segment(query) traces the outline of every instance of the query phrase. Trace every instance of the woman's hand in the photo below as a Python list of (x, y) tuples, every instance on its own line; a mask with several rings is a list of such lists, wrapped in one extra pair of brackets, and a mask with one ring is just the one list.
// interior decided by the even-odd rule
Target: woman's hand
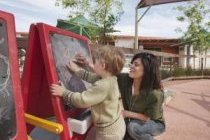
[(72, 61), (71, 60), (67, 66), (70, 70), (70, 71), (77, 72), (81, 69), (79, 66)]
[(122, 114), (124, 118), (130, 118), (137, 119), (145, 121), (147, 121), (151, 119), (147, 116), (141, 113), (138, 113), (125, 110), (122, 110)]
[(129, 118), (131, 113), (129, 112), (131, 111), (123, 110), (122, 109), (122, 114), (124, 118)]
[(50, 92), (51, 90), (52, 95), (57, 96), (62, 96), (63, 93), (66, 89), (61, 82), (61, 86), (56, 84), (52, 84), (50, 88)]

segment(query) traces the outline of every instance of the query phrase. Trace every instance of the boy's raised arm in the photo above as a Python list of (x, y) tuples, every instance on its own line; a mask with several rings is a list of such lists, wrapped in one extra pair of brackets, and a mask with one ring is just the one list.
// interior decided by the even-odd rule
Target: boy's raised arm
[(100, 77), (93, 73), (85, 70), (81, 68), (76, 64), (72, 61), (70, 61), (68, 65), (67, 65), (70, 71), (74, 72), (77, 76), (81, 78), (81, 79), (93, 84), (94, 83), (98, 80), (100, 79)]
[(75, 74), (83, 80), (88, 82), (92, 84), (96, 82), (96, 81), (100, 79), (100, 77), (93, 73), (85, 70), (84, 69), (80, 69), (80, 70), (75, 73)]

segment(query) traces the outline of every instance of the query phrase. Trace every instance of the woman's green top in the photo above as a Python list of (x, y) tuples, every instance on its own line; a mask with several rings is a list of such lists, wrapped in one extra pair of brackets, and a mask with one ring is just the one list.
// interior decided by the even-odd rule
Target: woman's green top
[(164, 99), (164, 94), (162, 90), (161, 89), (157, 90), (152, 90), (145, 92), (147, 91), (141, 91), (139, 95), (133, 95), (132, 97), (132, 81), (128, 74), (121, 74), (117, 76), (118, 80), (119, 90), (120, 90), (123, 104), (125, 110), (128, 110), (137, 113), (141, 113), (149, 117), (151, 118), (149, 119), (165, 124), (164, 118), (163, 115), (163, 107), (162, 107)]

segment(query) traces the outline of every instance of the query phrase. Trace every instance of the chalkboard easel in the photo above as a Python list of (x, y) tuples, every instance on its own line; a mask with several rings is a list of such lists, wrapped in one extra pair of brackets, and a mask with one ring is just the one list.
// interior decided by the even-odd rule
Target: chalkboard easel
[(26, 128), (25, 121), (22, 96), (21, 90), (20, 75), (18, 61), (18, 54), (16, 40), (15, 24), (14, 17), (12, 14), (5, 12), (0, 10), (0, 139), (5, 140), (13, 139), (14, 140), (27, 140)]
[(91, 62), (91, 56), (90, 49), (88, 45), (88, 38), (75, 34), (71, 32), (56, 28), (42, 23), (39, 23), (35, 25), (31, 25), (30, 30), (29, 37), (29, 41), (23, 73), (22, 84), (24, 99), (24, 105), (27, 113), (43, 118), (55, 116), (58, 123), (62, 124), (65, 130), (61, 133), (60, 138), (62, 140), (84, 139), (84, 135), (75, 134), (71, 139), (68, 132), (67, 121), (68, 117), (74, 118), (84, 111), (82, 109), (72, 108), (65, 110), (64, 106), (60, 97), (52, 96), (49, 90), (49, 86), (53, 83), (57, 84), (60, 79), (63, 82), (65, 86), (75, 91), (81, 90), (85, 90), (86, 85), (76, 77), (69, 72), (66, 67), (66, 63), (72, 59), (77, 51), (82, 51)]

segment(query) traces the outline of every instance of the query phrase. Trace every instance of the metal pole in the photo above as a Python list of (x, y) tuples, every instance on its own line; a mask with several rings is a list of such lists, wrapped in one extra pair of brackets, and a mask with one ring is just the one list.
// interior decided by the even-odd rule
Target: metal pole
[(137, 5), (135, 9), (135, 38), (134, 45), (134, 49), (138, 49), (138, 24), (139, 22), (145, 15), (151, 7), (151, 4), (146, 10), (145, 12), (144, 10), (144, 12), (140, 18), (138, 20), (138, 13), (139, 5)]
[(136, 6), (135, 11), (135, 36), (134, 45), (134, 49), (138, 49), (138, 6)]
[(142, 19), (149, 10), (151, 7), (152, 6), (149, 6), (142, 15), (138, 20), (138, 22)]

